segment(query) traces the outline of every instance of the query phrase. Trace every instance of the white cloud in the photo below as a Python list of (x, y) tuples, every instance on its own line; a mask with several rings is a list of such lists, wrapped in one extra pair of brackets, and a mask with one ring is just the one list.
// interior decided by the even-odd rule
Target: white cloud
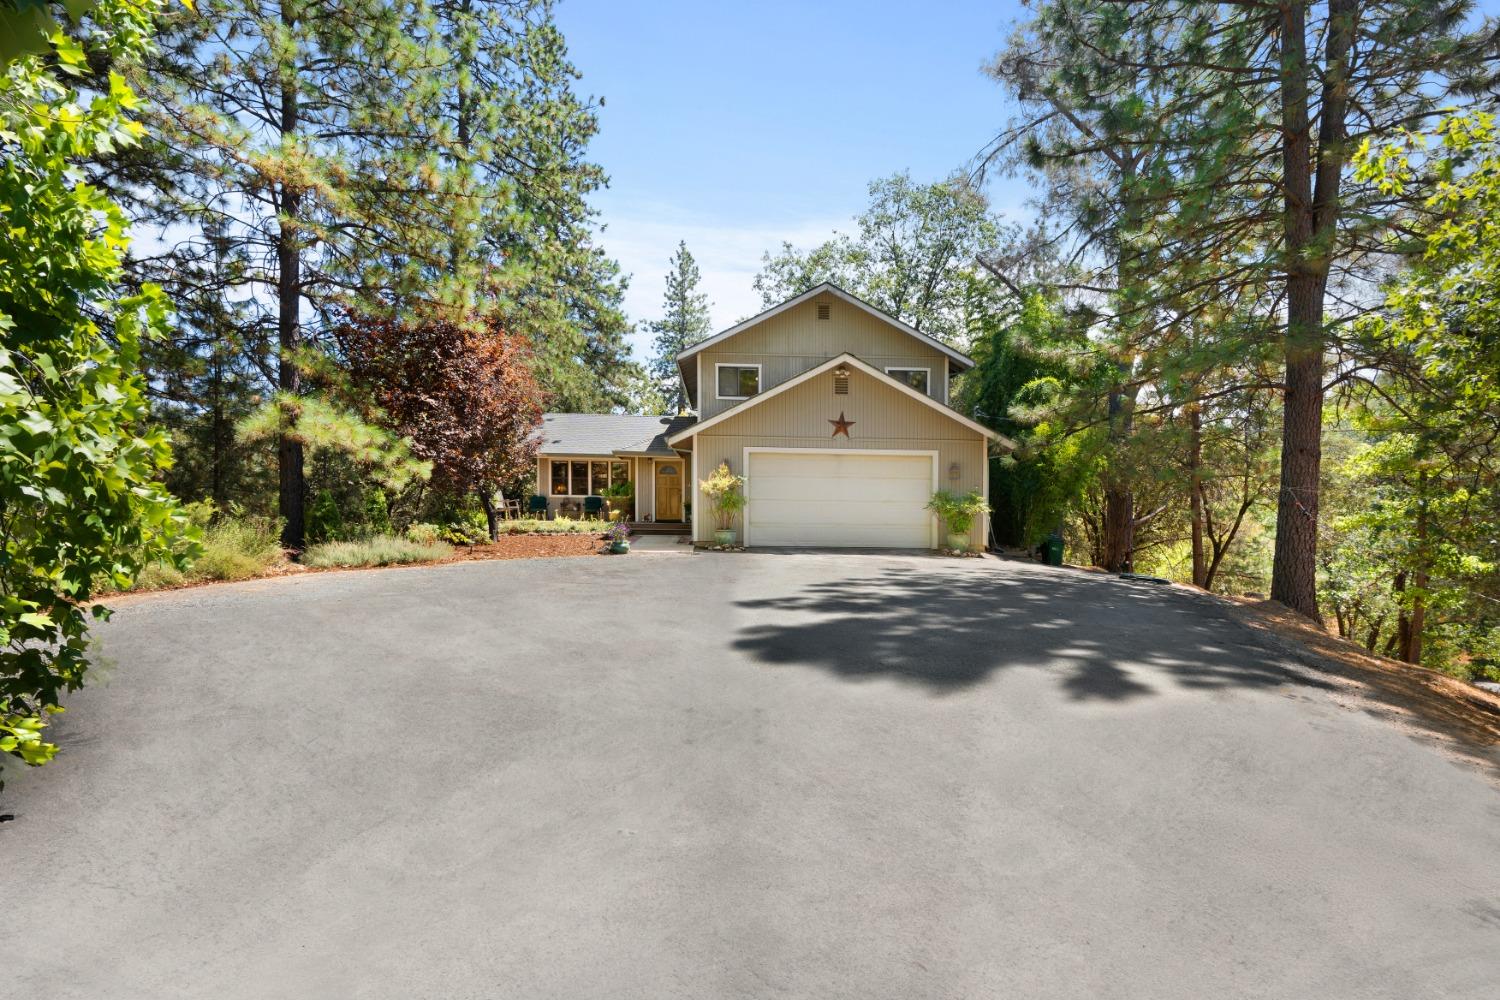
[[(776, 249), (786, 240), (799, 247), (810, 247), (830, 237), (836, 228), (849, 228), (850, 219), (804, 219), (784, 224), (758, 223), (750, 226), (730, 224), (668, 208), (658, 210), (635, 207), (628, 211), (605, 211), (602, 216), (607, 226), (600, 243), (632, 278), (625, 299), (626, 312), (640, 325), (660, 314), (666, 271), (679, 240), (685, 240), (703, 275), (700, 289), (709, 297), (713, 328), (719, 331), (763, 309), (752, 284), (763, 252)], [(632, 338), (636, 357), (642, 360), (648, 356), (651, 336), (642, 329)]]

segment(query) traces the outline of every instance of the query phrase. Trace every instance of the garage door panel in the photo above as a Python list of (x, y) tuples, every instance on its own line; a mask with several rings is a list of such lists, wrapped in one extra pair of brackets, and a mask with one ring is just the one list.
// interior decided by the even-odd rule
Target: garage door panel
[(803, 523), (834, 525), (842, 523), (901, 526), (914, 526), (926, 530), (925, 519), (908, 516), (899, 511), (891, 511), (883, 504), (877, 509), (861, 509), (851, 503), (800, 503), (796, 501), (754, 501), (755, 506), (752, 512), (752, 525), (756, 531), (768, 526), (782, 526)]
[(881, 455), (844, 451), (824, 451), (813, 453), (751, 452), (748, 465), (747, 539), (751, 545), (926, 548), (932, 544), (932, 516), (924, 509), (932, 488), (933, 460), (930, 455)]
[(763, 471), (756, 469), (748, 487), (748, 494), (753, 501), (803, 500), (813, 502), (915, 502), (920, 506), (926, 503), (931, 491), (930, 481), (879, 479), (861, 480), (851, 487), (849, 478), (841, 480), (814, 479), (766, 478)]
[(906, 525), (852, 525), (846, 522), (828, 525), (800, 522), (794, 525), (758, 526), (751, 542), (755, 546), (814, 546), (832, 549), (925, 549), (933, 545), (929, 529)]

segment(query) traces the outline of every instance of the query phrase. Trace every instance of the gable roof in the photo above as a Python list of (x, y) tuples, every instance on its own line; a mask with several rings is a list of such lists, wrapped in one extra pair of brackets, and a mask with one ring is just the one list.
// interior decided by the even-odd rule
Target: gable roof
[(618, 454), (675, 456), (675, 452), (666, 444), (667, 435), (679, 432), (697, 419), (690, 415), (670, 416), (599, 414), (549, 413), (543, 415), (543, 424), (539, 431), (539, 455), (611, 455)]
[(1015, 442), (993, 430), (980, 424), (901, 381), (859, 359), (851, 353), (845, 352), (825, 362), (748, 399), (738, 403), (705, 420), (692, 424), (667, 436), (667, 444), (675, 445), (684, 439), (743, 413), (749, 409), (826, 372), (841, 364), (847, 364), (893, 387), (970, 429), (999, 442), (1008, 450), (1014, 450)]
[(975, 363), (971, 358), (851, 294), (830, 282), (823, 282), (803, 293), (768, 309), (681, 352), (676, 358), (680, 369), (684, 369), (684, 361), (692, 356), (776, 315), (802, 304), (822, 294), (831, 294), (945, 354), (950, 360), (950, 365), (962, 370), (972, 368)]

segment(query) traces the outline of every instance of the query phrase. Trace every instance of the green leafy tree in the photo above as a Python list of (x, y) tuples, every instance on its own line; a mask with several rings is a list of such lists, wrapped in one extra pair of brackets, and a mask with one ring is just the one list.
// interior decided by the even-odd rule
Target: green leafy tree
[[(138, 51), (148, 44), (153, 3), (103, 0), (75, 38), (54, 32), (49, 56), (23, 55), (0, 67), (0, 383), (0, 732), (0, 751), (40, 765), (57, 752), (42, 736), (48, 714), (59, 711), (62, 694), (85, 683), (89, 618), (107, 615), (104, 606), (90, 603), (98, 586), (125, 588), (145, 565), (192, 552), (172, 545), (187, 522), (156, 479), (171, 463), (166, 435), (149, 427), (144, 381), (137, 373), (141, 342), (163, 329), (168, 304), (157, 288), (121, 293), (121, 258), (128, 243), (124, 215), (100, 190), (79, 181), (78, 164), (103, 150), (137, 141), (141, 129), (127, 117), (135, 97), (120, 77), (110, 77), (106, 90), (86, 99), (77, 82), (92, 52), (105, 56)], [(113, 346), (100, 334), (99, 317), (112, 325)]]
[(1500, 438), (1500, 221), (1500, 141), (1493, 114), (1478, 110), (1445, 118), (1432, 140), (1420, 133), (1404, 133), (1382, 143), (1366, 141), (1356, 156), (1357, 179), (1394, 194), (1425, 193), (1424, 215), (1412, 226), (1422, 253), (1388, 286), (1384, 309), (1359, 324), (1369, 354), (1382, 358), (1385, 372), (1363, 376), (1368, 391), (1346, 424), (1361, 442), (1338, 470), (1345, 484), (1333, 529), (1334, 558), (1325, 561), (1325, 587), (1342, 630), (1363, 613), (1368, 646), (1384, 641), (1386, 650), (1406, 661), (1450, 668), (1464, 662), (1472, 672), (1492, 662), (1500, 627), (1500, 543), (1492, 527), (1500, 521), (1500, 464), (1494, 445)]
[(776, 254), (766, 253), (753, 284), (767, 308), (827, 280), (929, 335), (954, 344), (962, 344), (965, 330), (966, 275), (977, 267), (979, 258), (994, 256), (1001, 239), (1000, 228), (991, 215), (983, 195), (962, 176), (926, 185), (915, 183), (908, 173), (898, 173), (869, 184), (869, 205), (857, 219), (857, 233), (836, 235), (825, 243), (805, 252), (785, 243)]
[(655, 334), (650, 370), (658, 389), (673, 413), (684, 412), (689, 405), (677, 368), (677, 356), (683, 351), (708, 337), (712, 330), (707, 296), (697, 291), (702, 275), (684, 240), (680, 241), (667, 274), (661, 317), (650, 324), (648, 329)]
[(1087, 347), (1079, 325), (1069, 321), (1057, 303), (1039, 289), (999, 306), (979, 287), (981, 280), (976, 275), (973, 295), (992, 300), (989, 307), (969, 306), (971, 351), (976, 366), (961, 381), (956, 404), (980, 421), (1018, 442), (1016, 453), (991, 459), (990, 485), (995, 539), (1001, 545), (1030, 548), (1063, 523), (1097, 473), (1096, 462), (1082, 459), (1081, 447), (1090, 440), (1083, 436), (1054, 435), (1058, 425), (1046, 421), (1042, 414), (1061, 392), (1072, 390), (1080, 378), (1076, 363), (1082, 358), (1084, 378), (1097, 361)]
[(1350, 156), (1363, 140), (1379, 141), (1435, 114), (1452, 92), (1483, 85), (1498, 39), (1492, 25), (1475, 25), (1468, 0), (1338, 0), (1286, 3), (1272, 10), (1251, 1), (1213, 4), (1166, 0), (1127, 5), (1098, 0), (1047, 0), (1037, 14), (1054, 52), (1068, 53), (1056, 82), (1100, 111), (1099, 149), (1079, 149), (1079, 156), (1107, 158), (1107, 149), (1149, 149), (1151, 154), (1124, 187), (1115, 212), (1137, 214), (1122, 221), (1121, 263), (1148, 277), (1156, 260), (1173, 260), (1171, 281), (1121, 283), (1150, 328), (1178, 321), (1175, 301), (1200, 310), (1254, 298), (1275, 307), (1257, 309), (1261, 324), (1238, 327), (1238, 347), (1273, 342), (1280, 356), (1283, 418), (1272, 596), (1305, 615), (1316, 616), (1316, 552), (1323, 402), (1329, 384), (1350, 377), (1356, 365), (1330, 366), (1329, 357), (1359, 345), (1345, 334), (1370, 298), (1370, 254), (1389, 250), (1382, 238), (1393, 220), (1420, 207), (1421, 197), (1360, 182), (1352, 175)]

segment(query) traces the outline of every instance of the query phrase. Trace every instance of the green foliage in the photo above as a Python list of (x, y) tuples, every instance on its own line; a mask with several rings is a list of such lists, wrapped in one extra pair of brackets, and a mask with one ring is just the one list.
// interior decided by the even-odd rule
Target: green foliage
[(967, 280), (977, 259), (995, 254), (1001, 234), (980, 191), (961, 177), (924, 185), (915, 183), (907, 173), (898, 173), (869, 184), (869, 205), (857, 220), (857, 234), (838, 234), (825, 243), (806, 252), (785, 243), (777, 254), (766, 253), (753, 284), (767, 308), (827, 280), (932, 336), (957, 345), (964, 339)]
[(249, 579), (263, 575), (284, 559), (279, 539), (279, 527), (272, 519), (266, 518), (228, 516), (218, 520), (205, 530), (202, 551), (188, 568), (188, 578), (192, 580), (228, 581)]
[(426, 480), (432, 473), (432, 462), (417, 459), (412, 453), (410, 442), (318, 397), (301, 397), (279, 393), (239, 424), (237, 432), (241, 440), (254, 442), (287, 438), (301, 443), (311, 459), (326, 451), (341, 453), (365, 468), (376, 481), (393, 490), (400, 490), (412, 482)]
[(749, 502), (743, 491), (745, 478), (732, 473), (727, 463), (721, 463), (707, 479), (700, 481), (700, 488), (707, 497), (711, 513), (719, 530), (732, 530), (737, 516)]
[(191, 546), (180, 540), (173, 546), (176, 560), (155, 562), (145, 567), (129, 589), (136, 591), (146, 591), (203, 582), (245, 580), (265, 575), (285, 560), (279, 539), (279, 525), (273, 518), (249, 515), (237, 507), (220, 513), (209, 500), (186, 505), (183, 509), (200, 540)]
[(985, 495), (976, 491), (961, 495), (944, 489), (932, 494), (926, 506), (944, 521), (948, 534), (968, 534), (972, 529), (974, 518), (988, 514), (992, 510)]
[(611, 523), (596, 519), (572, 519), (560, 517), (552, 520), (520, 519), (503, 522), (501, 528), (502, 534), (597, 534), (609, 529)]
[(976, 289), (970, 291), (969, 321), (975, 367), (961, 381), (957, 403), (978, 420), (1006, 435), (1018, 444), (1016, 452), (991, 460), (990, 492), (996, 511), (994, 525), (996, 542), (1006, 546), (1030, 548), (1063, 522), (1088, 487), (1098, 481), (1097, 434), (1066, 432), (1067, 426), (1054, 415), (1061, 397), (1091, 389), (1097, 362), (1082, 333), (1081, 324), (1068, 320), (1056, 301), (1040, 290), (1031, 291), (1016, 305), (1012, 297), (1003, 307)]
[(430, 545), (441, 540), (443, 532), (441, 525), (419, 522), (413, 524), (408, 527), (405, 534), (408, 539), (420, 545)]
[(302, 561), (305, 565), (318, 568), (380, 566), (429, 562), (442, 559), (452, 554), (452, 548), (443, 542), (421, 543), (405, 538), (386, 536), (378, 536), (356, 541), (335, 541), (311, 546), (304, 552)]
[[(119, 293), (120, 264), (129, 242), (121, 209), (77, 174), (78, 161), (134, 142), (141, 130), (126, 117), (135, 97), (120, 77), (110, 76), (106, 90), (85, 100), (76, 82), (89, 63), (82, 45), (54, 34), (52, 60), (26, 54), (6, 65), (0, 78), (0, 541), (0, 751), (40, 765), (56, 752), (39, 734), (64, 693), (82, 687), (87, 672), (88, 620), (108, 613), (90, 602), (98, 580), (123, 588), (155, 559), (177, 559), (172, 543), (188, 532), (187, 520), (158, 483), (171, 461), (166, 435), (147, 427), (146, 385), (137, 370), (142, 342), (159, 334), (166, 319), (166, 299), (153, 286), (125, 296)], [(100, 58), (118, 57), (145, 47), (150, 6), (105, 0), (97, 7), (90, 47)], [(113, 343), (101, 335), (100, 321), (111, 324)]]
[(394, 534), (388, 503), (384, 489), (372, 488), (366, 493), (364, 509), (364, 529), (369, 533), (379, 535), (389, 535)]
[(347, 538), (348, 534), (342, 514), (332, 492), (326, 489), (319, 492), (308, 514), (307, 527), (307, 538), (314, 543), (343, 540)]
[(702, 277), (698, 267), (683, 241), (679, 243), (666, 278), (662, 317), (650, 323), (647, 328), (656, 335), (652, 345), (653, 356), (650, 362), (650, 371), (672, 414), (683, 412), (689, 407), (676, 362), (677, 354), (710, 336), (712, 332), (708, 298), (697, 290)]

